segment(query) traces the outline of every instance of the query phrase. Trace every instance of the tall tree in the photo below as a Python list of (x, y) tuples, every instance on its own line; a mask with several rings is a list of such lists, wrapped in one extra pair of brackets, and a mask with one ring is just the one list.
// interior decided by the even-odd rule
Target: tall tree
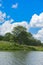
[(12, 33), (16, 36), (18, 36), (22, 31), (26, 31), (27, 29), (25, 27), (21, 26), (16, 26), (18, 27), (14, 27)]
[(29, 44), (30, 40), (28, 39), (32, 38), (32, 34), (27, 32), (27, 29), (25, 27), (21, 26), (18, 26), (14, 28), (13, 31), (13, 35), (15, 35), (16, 39), (17, 42), (21, 44)]

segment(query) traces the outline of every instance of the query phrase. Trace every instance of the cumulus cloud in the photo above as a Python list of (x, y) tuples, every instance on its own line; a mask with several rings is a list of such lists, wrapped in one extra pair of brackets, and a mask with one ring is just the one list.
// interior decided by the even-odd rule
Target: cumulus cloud
[[(0, 23), (5, 22), (1, 25), (0, 26), (0, 35), (3, 35), (8, 32), (12, 32), (14, 26), (15, 27), (20, 25), (23, 26), (27, 28), (27, 32), (32, 26), (32, 28), (36, 28), (37, 27), (42, 29), (38, 30), (36, 34), (33, 34), (33, 36), (37, 39), (41, 40), (43, 43), (43, 11), (40, 15), (34, 14), (31, 19), (29, 24), (26, 22), (28, 21), (16, 22), (11, 18), (9, 18), (11, 17), (5, 14), (7, 13), (3, 13), (1, 10), (0, 12)], [(7, 17), (7, 21), (6, 19)], [(12, 23), (13, 22), (15, 23)]]
[(41, 40), (42, 43), (43, 41), (43, 12), (41, 13), (39, 14), (41, 15), (34, 14), (31, 19), (30, 22), (29, 26), (30, 24), (30, 29), (31, 27), (34, 28), (40, 28), (42, 29), (38, 30), (36, 34), (33, 34), (33, 36), (37, 39)]
[(43, 26), (43, 11), (40, 15), (34, 14), (31, 19), (30, 22), (30, 27), (38, 27), (42, 28)]
[(13, 3), (12, 8), (17, 8), (18, 7), (18, 3), (14, 4)]
[[(2, 25), (0, 25), (0, 35), (6, 34), (4, 33), (8, 31), (8, 28), (10, 32), (10, 25), (11, 27), (10, 23), (13, 22), (13, 19), (10, 19), (6, 21), (6, 20), (8, 16), (7, 17), (6, 13), (3, 13), (4, 12), (0, 11), (0, 23), (2, 23)], [(6, 30), (6, 31), (5, 32), (5, 30)]]
[[(27, 31), (29, 26), (28, 23), (25, 21), (19, 22), (14, 22), (14, 20), (11, 18), (9, 18), (10, 17), (5, 14), (7, 13), (3, 13), (1, 10), (0, 13), (0, 23), (4, 23), (1, 25), (0, 26), (0, 35), (3, 35), (8, 32), (12, 32), (14, 26), (15, 27), (20, 25), (26, 27), (27, 29)], [(6, 18), (8, 18), (8, 19), (7, 21)], [(14, 23), (12, 23), (13, 21)]]
[(38, 33), (33, 35), (35, 38), (41, 40), (42, 43), (43, 41), (43, 27), (42, 29), (38, 31)]
[(12, 32), (14, 26), (15, 27), (20, 25), (26, 27), (28, 31), (28, 23), (25, 21), (13, 23), (11, 25), (10, 21), (11, 23), (11, 20), (6, 21), (3, 25), (0, 26), (0, 34), (3, 35), (8, 32)]

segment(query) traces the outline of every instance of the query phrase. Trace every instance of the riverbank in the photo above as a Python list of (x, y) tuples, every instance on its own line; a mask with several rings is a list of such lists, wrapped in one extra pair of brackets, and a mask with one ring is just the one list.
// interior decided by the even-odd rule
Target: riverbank
[(41, 46), (33, 46), (21, 45), (18, 44), (13, 42), (11, 43), (12, 42), (0, 41), (0, 51), (13, 51), (18, 50), (22, 50), (26, 51), (24, 50), (33, 51), (43, 51), (43, 47)]

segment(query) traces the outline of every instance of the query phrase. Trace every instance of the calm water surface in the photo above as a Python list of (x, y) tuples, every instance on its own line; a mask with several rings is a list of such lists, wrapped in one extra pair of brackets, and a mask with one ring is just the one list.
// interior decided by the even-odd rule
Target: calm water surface
[(23, 51), (16, 51), (14, 52), (0, 52), (0, 65), (43, 65), (43, 52), (37, 51), (29, 51), (31, 52)]

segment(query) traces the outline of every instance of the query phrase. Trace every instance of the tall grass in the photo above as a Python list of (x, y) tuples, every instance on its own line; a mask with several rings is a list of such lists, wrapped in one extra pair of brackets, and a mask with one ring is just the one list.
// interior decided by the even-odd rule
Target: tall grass
[(23, 51), (27, 50), (31, 51), (29, 50), (33, 51), (31, 50), (35, 51), (38, 50), (39, 51), (43, 51), (43, 47), (39, 46), (33, 46), (21, 45), (17, 43), (13, 42), (0, 41), (0, 52), (1, 50), (4, 51), (10, 51), (21, 50), (25, 50)]

